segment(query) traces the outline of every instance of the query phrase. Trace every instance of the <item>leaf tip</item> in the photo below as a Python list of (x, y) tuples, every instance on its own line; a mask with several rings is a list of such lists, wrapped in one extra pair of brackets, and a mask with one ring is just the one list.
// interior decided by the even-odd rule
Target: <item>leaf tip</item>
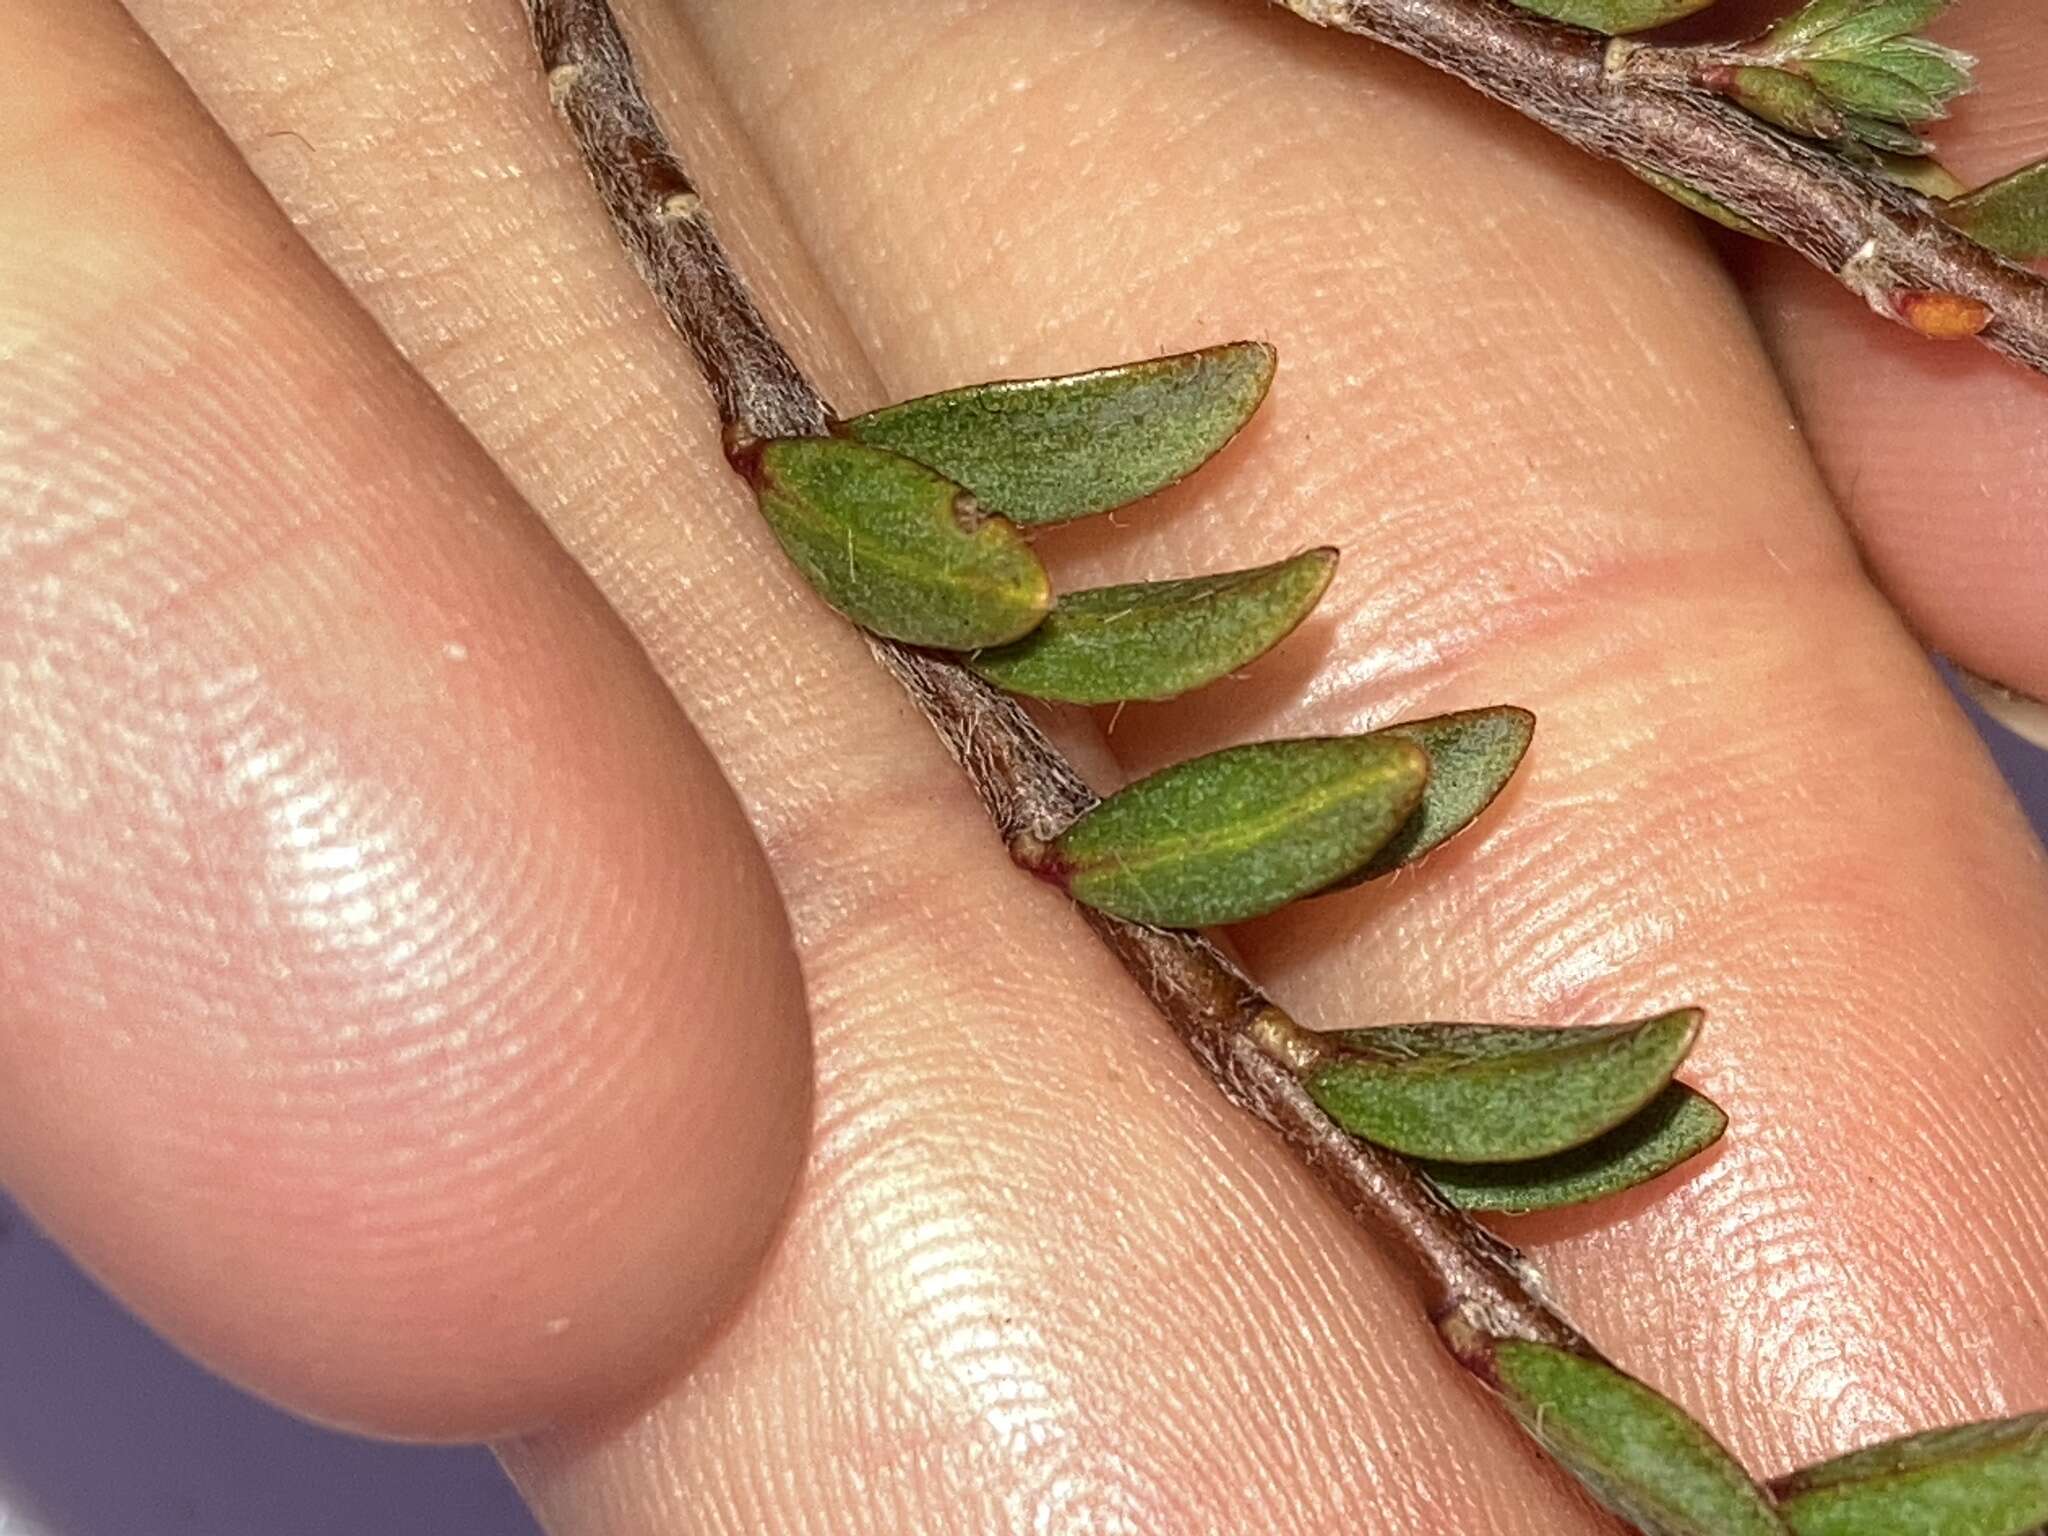
[(1704, 1027), (1707, 1011), (1702, 1007), (1690, 1005), (1669, 1011), (1658, 1022), (1675, 1036), (1683, 1038), (1683, 1054), (1689, 1054)]
[(1261, 339), (1245, 339), (1222, 344), (1190, 355), (1222, 364), (1226, 374), (1241, 374), (1245, 385), (1237, 404), (1237, 417), (1216, 445), (1218, 449), (1239, 433), (1257, 413), (1267, 398), (1277, 375), (1278, 349), (1271, 343)]
[(1697, 1156), (1718, 1145), (1726, 1136), (1731, 1124), (1730, 1116), (1720, 1103), (1694, 1090), (1694, 1102), (1703, 1124), (1696, 1149), (1691, 1155)]
[(1273, 344), (1262, 339), (1248, 338), (1216, 346), (1212, 351), (1214, 355), (1237, 358), (1247, 365), (1256, 384), (1258, 396), (1262, 398), (1276, 376), (1278, 361), (1278, 350)]

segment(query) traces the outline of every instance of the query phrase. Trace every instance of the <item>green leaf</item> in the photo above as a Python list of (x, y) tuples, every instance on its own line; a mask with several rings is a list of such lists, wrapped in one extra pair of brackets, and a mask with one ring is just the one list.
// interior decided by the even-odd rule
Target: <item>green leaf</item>
[(1919, 31), (1949, 7), (1953, 0), (1814, 0), (1769, 30), (1760, 42), (1764, 49), (1778, 55), (1810, 58), (1837, 57)]
[(1829, 141), (1856, 140), (1886, 154), (1914, 157), (1926, 154), (1928, 146), (1909, 128), (1945, 115), (1949, 101), (1970, 88), (1973, 61), (1966, 55), (1912, 34), (1946, 7), (1948, 0), (1815, 0), (1744, 50), (1758, 64), (1727, 71), (1716, 84), (1752, 112), (1793, 132)]
[(1608, 35), (1621, 35), (1658, 27), (1695, 13), (1712, 4), (1715, 0), (1514, 0), (1519, 7), (1539, 15)]
[(1514, 1340), (1489, 1340), (1481, 1366), (1523, 1428), (1605, 1505), (1647, 1536), (1786, 1536), (1787, 1529), (1766, 1495), (1707, 1430), (1670, 1401), (1607, 1364), (1546, 1345)]
[(1249, 664), (1285, 637), (1309, 614), (1327, 587), (1337, 563), (1336, 549), (1312, 549), (1285, 561), (1248, 570), (1184, 580), (1112, 586), (1062, 595), (1044, 622), (1021, 642), (971, 655), (967, 665), (1005, 690), (1033, 697), (1082, 704), (1172, 698)]
[(1583, 1146), (1552, 1157), (1517, 1163), (1461, 1164), (1426, 1161), (1419, 1166), (1454, 1204), (1471, 1211), (1520, 1214), (1577, 1205), (1627, 1190), (1663, 1175), (1718, 1143), (1728, 1126), (1727, 1116), (1715, 1103), (1686, 1085), (1674, 1082), (1633, 1118)]
[(1016, 527), (983, 513), (957, 485), (902, 457), (833, 438), (791, 438), (763, 444), (750, 465), (761, 513), (791, 559), (814, 588), (840, 612), (876, 634), (915, 644), (960, 649), (1007, 643), (1034, 629), (1052, 604), (1048, 577)]
[(2048, 1525), (2048, 1412), (2029, 1416), (1944, 1429), (1882, 1444), (1797, 1472), (1773, 1484), (1785, 1523), (1799, 1536), (2032, 1536)]
[(1407, 1155), (1463, 1164), (1515, 1162), (1544, 1158), (1585, 1144), (1629, 1120), (1664, 1090), (1696, 1040), (1702, 1019), (1699, 1009), (1686, 1009), (1634, 1023), (1566, 1029), (1449, 1024), (1375, 1028), (1320, 1037), (1334, 1053), (1303, 1071), (1302, 1082), (1316, 1102), (1349, 1132)]
[(922, 397), (847, 421), (840, 430), (859, 441), (888, 449), (928, 465), (971, 489), (987, 508), (1023, 525), (1053, 524), (1100, 513), (1148, 495), (1190, 474), (1234, 437), (1264, 399), (1273, 375), (1276, 353), (1265, 343), (1240, 342), (1171, 357), (1057, 378), (983, 384)]
[(1471, 824), (1500, 792), (1523, 759), (1533, 734), (1535, 718), (1529, 711), (1511, 706), (1494, 706), (1385, 727), (1374, 735), (1410, 740), (1428, 753), (1431, 767), (1422, 802), (1401, 829), (1366, 864), (1331, 887), (1334, 891), (1385, 875), (1418, 860)]
[(2026, 262), (2048, 258), (2048, 159), (2040, 160), (1953, 201), (1943, 210), (1947, 219), (1984, 246), (2012, 260)]
[(1623, 165), (1640, 179), (1690, 210), (1734, 231), (1762, 240), (1775, 242), (1775, 237), (1758, 225), (1682, 181), (1633, 162), (1623, 161)]
[(1815, 139), (1834, 140), (1845, 131), (1841, 116), (1813, 83), (1801, 77), (1776, 68), (1761, 66), (1745, 66), (1734, 69), (1717, 84), (1730, 98), (1752, 114), (1796, 134)]
[(1859, 115), (1845, 115), (1842, 120), (1843, 134), (1883, 154), (1907, 157), (1923, 157), (1931, 153), (1932, 147), (1923, 137), (1908, 129), (1881, 119)]
[(1806, 67), (1806, 76), (1838, 110), (1850, 115), (1867, 116), (1900, 125), (1917, 124), (1941, 115), (1943, 108), (1940, 101), (1901, 75), (1857, 61), (1833, 60), (1816, 62)]
[(1927, 156), (1905, 157), (1879, 154), (1877, 167), (1890, 179), (1937, 201), (1952, 199), (1965, 191), (1963, 184), (1939, 162)]
[(1902, 38), (1876, 46), (1858, 55), (1858, 61), (1900, 77), (1935, 101), (1941, 109), (1955, 97), (1968, 91), (1973, 84), (1972, 71), (1974, 61), (1970, 56), (1921, 38)]
[(1176, 765), (1134, 783), (1076, 821), (1051, 845), (1048, 875), (1086, 905), (1132, 920), (1168, 927), (1194, 927), (1254, 918), (1321, 889), (1371, 856), (1411, 813), (1421, 796), (1428, 773), (1429, 756), (1411, 742), (1393, 738), (1339, 737), (1279, 741), (1236, 747)]

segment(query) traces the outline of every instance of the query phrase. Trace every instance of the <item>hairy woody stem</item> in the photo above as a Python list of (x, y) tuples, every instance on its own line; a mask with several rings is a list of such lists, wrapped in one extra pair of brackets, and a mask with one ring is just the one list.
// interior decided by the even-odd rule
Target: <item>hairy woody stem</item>
[(1502, 0), (1258, 0), (1280, 5), (1313, 24), (1360, 35), (1401, 50), (1513, 108), (1585, 151), (1676, 179), (1745, 218), (1831, 274), (1883, 316), (1933, 334), (1933, 316), (1971, 315), (1967, 332), (2026, 366), (2048, 374), (2048, 281), (1996, 255), (1944, 221), (1929, 200), (1824, 148), (1787, 134), (1701, 89), (1685, 72), (1662, 68), (1664, 51), (1547, 21)]
[[(1533, 1290), (1532, 1271), (1522, 1256), (1448, 1203), (1424, 1176), (1397, 1155), (1349, 1136), (1315, 1105), (1277, 1051), (1300, 1029), (1211, 942), (1194, 934), (1156, 929), (1089, 911), (1086, 918), (1225, 1095), (1275, 1129), (1353, 1214), (1403, 1253), (1418, 1279), (1430, 1314), (1452, 1347), (1475, 1336), (1514, 1337), (1593, 1354), (1591, 1346)], [(676, 328), (691, 345), (719, 406), (730, 449), (761, 438), (824, 433), (833, 413), (775, 338), (711, 229), (701, 202), (659, 128), (607, 0), (525, 0), (553, 95), (620, 238)], [(903, 686), (968, 774), (1015, 860), (1028, 868), (1049, 841), (1098, 800), (1014, 700), (943, 656), (869, 636), (875, 657)]]

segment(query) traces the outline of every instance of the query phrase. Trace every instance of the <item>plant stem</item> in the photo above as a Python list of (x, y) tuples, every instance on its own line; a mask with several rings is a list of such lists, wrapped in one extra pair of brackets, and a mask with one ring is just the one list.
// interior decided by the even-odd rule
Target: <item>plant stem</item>
[(1689, 70), (1665, 68), (1666, 50), (1551, 22), (1502, 0), (1259, 0), (1279, 4), (1310, 23), (1371, 38), (1452, 75), (1591, 153), (1671, 178), (1725, 206), (1834, 276), (1881, 315), (1930, 334), (1970, 334), (2033, 370), (2048, 373), (2048, 281), (1996, 255), (1944, 221), (1930, 200), (1821, 146), (1783, 132), (1701, 88)]
[[(1226, 1097), (1274, 1128), (1356, 1218), (1374, 1229), (1410, 1262), (1432, 1318), (1449, 1341), (1481, 1334), (1542, 1342), (1592, 1355), (1591, 1346), (1535, 1292), (1532, 1270), (1522, 1256), (1447, 1202), (1422, 1175), (1397, 1155), (1353, 1138), (1322, 1113), (1269, 1043), (1300, 1029), (1210, 941), (1196, 934), (1156, 929), (1085, 910), (1083, 914)], [(755, 439), (826, 433), (833, 414), (773, 335), (716, 238), (701, 203), (655, 120), (607, 0), (525, 0), (555, 99), (621, 240), (700, 364), (721, 412), (729, 452)], [(1014, 701), (949, 658), (870, 636), (874, 656), (904, 687), (970, 778), (1015, 860), (1029, 869), (1051, 839), (1099, 802), (1085, 782)]]

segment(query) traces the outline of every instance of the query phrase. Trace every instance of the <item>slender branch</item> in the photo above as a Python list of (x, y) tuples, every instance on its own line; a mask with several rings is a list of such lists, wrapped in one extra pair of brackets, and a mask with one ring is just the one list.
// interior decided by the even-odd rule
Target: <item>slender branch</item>
[[(1397, 1155), (1352, 1137), (1324, 1115), (1275, 1051), (1300, 1029), (1210, 941), (1196, 934), (1156, 929), (1088, 910), (1088, 921), (1225, 1095), (1276, 1130), (1348, 1209), (1408, 1259), (1433, 1319), (1453, 1349), (1476, 1334), (1527, 1339), (1594, 1355), (1592, 1348), (1540, 1295), (1528, 1261), (1443, 1198), (1422, 1174)], [(607, 0), (525, 0), (552, 92), (621, 240), (700, 363), (722, 415), (729, 449), (759, 437), (823, 434), (834, 420), (828, 407), (774, 337), (713, 233), (702, 204), (659, 129)], [(1024, 866), (1098, 798), (1014, 700), (940, 655), (869, 636), (875, 658), (899, 681), (966, 771), (1015, 859)]]
[(1689, 71), (1665, 68), (1666, 51), (1548, 21), (1502, 0), (1259, 0), (1279, 4), (1310, 23), (1371, 38), (1452, 75), (1593, 154), (1674, 179), (1724, 205), (1834, 276), (1882, 315), (1930, 334), (1971, 335), (2026, 366), (2048, 374), (2048, 280), (2005, 260), (1946, 222), (1928, 199), (1823, 147), (1783, 132), (1702, 89)]
[(705, 218), (702, 199), (671, 151), (638, 81), (627, 45), (606, 4), (529, 0), (527, 10), (552, 97), (574, 134), (584, 165), (611, 216), (615, 231), (672, 323), (689, 344), (715, 397), (731, 452), (742, 439), (821, 434), (829, 428), (831, 412), (772, 333)]

